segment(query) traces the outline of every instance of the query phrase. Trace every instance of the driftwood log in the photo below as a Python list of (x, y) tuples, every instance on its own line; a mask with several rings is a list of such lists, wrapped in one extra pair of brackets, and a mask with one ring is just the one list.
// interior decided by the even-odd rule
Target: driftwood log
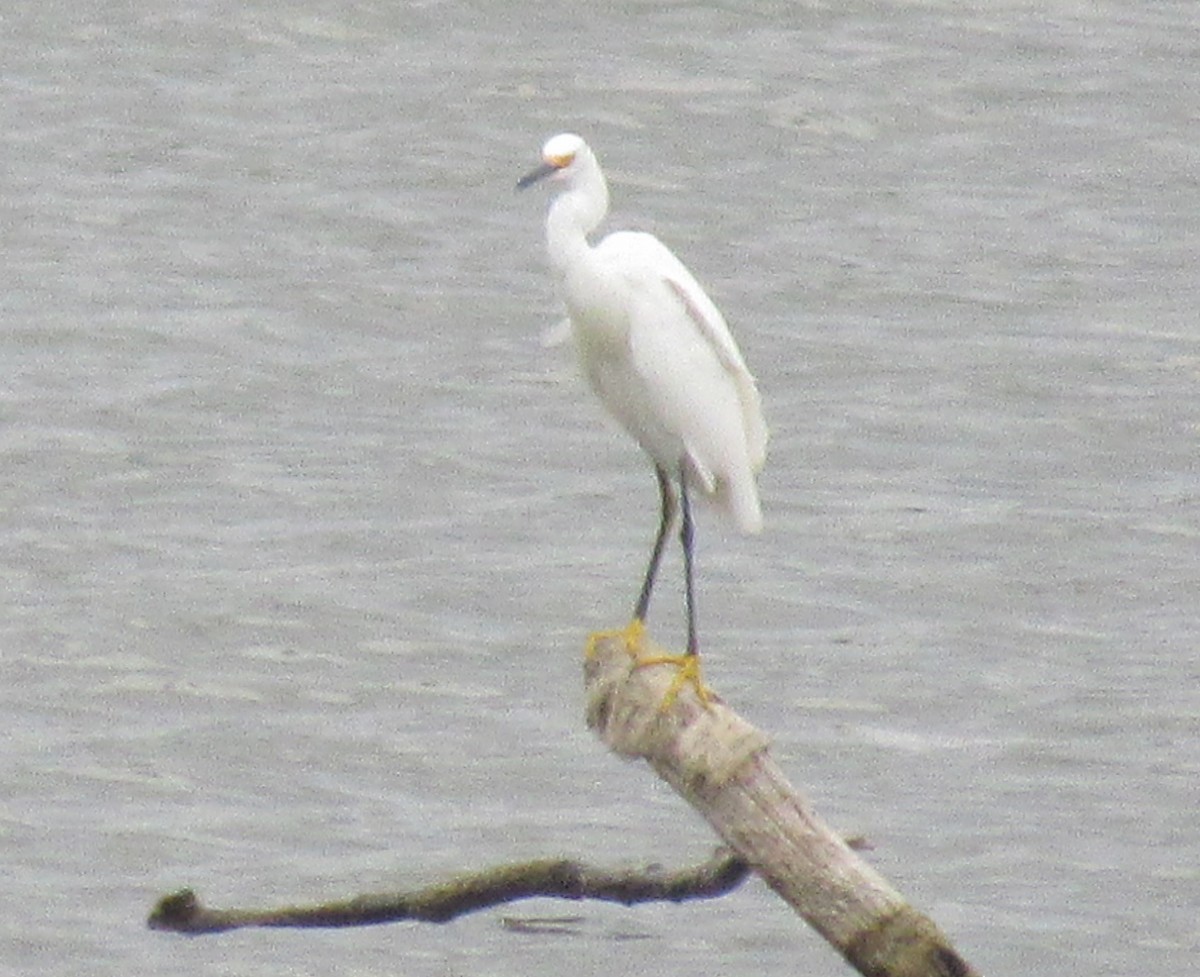
[(638, 667), (618, 637), (598, 641), (585, 664), (588, 722), (610, 749), (624, 757), (644, 760), (705, 818), (725, 843), (860, 973), (872, 977), (972, 977), (976, 973), (959, 955), (931, 919), (919, 912), (812, 812), (769, 755), (766, 737), (714, 697), (705, 703), (687, 687), (663, 709), (675, 675), (673, 666)]
[(770, 758), (765, 736), (714, 697), (702, 702), (689, 685), (673, 695), (675, 669), (670, 665), (638, 667), (619, 636), (596, 641), (585, 663), (588, 724), (616, 754), (644, 760), (708, 821), (727, 846), (699, 865), (668, 873), (657, 867), (610, 870), (563, 859), (547, 859), (501, 866), (410, 893), (365, 895), (330, 903), (262, 909), (211, 909), (186, 889), (159, 899), (147, 922), (151, 928), (190, 934), (215, 933), (243, 927), (315, 927), (369, 925), (406, 920), (441, 922), (490, 906), (535, 897), (606, 900), (628, 904), (716, 897), (737, 887), (751, 871), (758, 874), (860, 973), (872, 977), (977, 977), (933, 922), (914, 908), (853, 850), (857, 843), (843, 839), (817, 818)]

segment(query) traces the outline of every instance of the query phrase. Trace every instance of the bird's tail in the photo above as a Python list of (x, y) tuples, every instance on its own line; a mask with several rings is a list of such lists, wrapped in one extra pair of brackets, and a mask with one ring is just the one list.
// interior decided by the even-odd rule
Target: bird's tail
[(763, 524), (762, 512), (756, 484), (752, 474), (747, 472), (738, 474), (723, 486), (726, 506), (740, 530), (745, 533), (756, 534), (761, 531)]
[(750, 534), (761, 532), (763, 520), (754, 471), (745, 458), (719, 474), (698, 462), (694, 454), (690, 452), (685, 456), (684, 473), (689, 485), (699, 488), (706, 500), (728, 514), (742, 532)]

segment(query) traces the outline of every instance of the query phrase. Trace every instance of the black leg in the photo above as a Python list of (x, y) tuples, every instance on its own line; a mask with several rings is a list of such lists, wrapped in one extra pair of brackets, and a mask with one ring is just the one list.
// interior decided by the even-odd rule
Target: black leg
[(635, 620), (644, 622), (646, 617), (653, 587), (663, 552), (666, 537), (675, 517), (676, 507), (676, 497), (668, 474), (661, 468), (656, 466), (655, 470), (660, 492), (660, 522), (652, 551), (651, 557), (634, 613)]
[(681, 473), (680, 484), (680, 492), (682, 515), (680, 538), (683, 552), (685, 585), (685, 601), (687, 632), (687, 655), (698, 655), (698, 642), (695, 615), (693, 564), (693, 545), (694, 529), (689, 498), (686, 473)]

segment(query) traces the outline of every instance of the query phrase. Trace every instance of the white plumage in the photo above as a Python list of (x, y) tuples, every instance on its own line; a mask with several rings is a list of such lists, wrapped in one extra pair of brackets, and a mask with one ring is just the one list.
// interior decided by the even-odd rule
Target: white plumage
[(689, 652), (696, 652), (691, 594), (691, 524), (687, 492), (697, 490), (729, 514), (743, 531), (756, 534), (763, 524), (755, 476), (764, 463), (767, 435), (757, 388), (722, 315), (692, 275), (661, 241), (647, 233), (616, 232), (591, 247), (586, 237), (601, 223), (608, 209), (608, 187), (593, 152), (579, 136), (564, 133), (545, 142), (541, 165), (519, 182), (521, 188), (547, 177), (559, 187), (546, 219), (548, 257), (561, 278), (572, 333), (585, 377), (605, 407), (653, 460), (662, 492), (663, 518), (634, 621), (643, 619), (665, 534), (674, 516), (675, 501), (670, 482), (680, 484), (683, 505), (689, 618)]

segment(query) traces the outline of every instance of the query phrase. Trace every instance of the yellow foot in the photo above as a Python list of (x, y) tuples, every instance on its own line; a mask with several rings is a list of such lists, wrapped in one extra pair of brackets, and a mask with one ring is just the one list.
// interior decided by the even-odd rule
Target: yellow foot
[(716, 698), (715, 694), (702, 683), (699, 654), (683, 654), (679, 655), (657, 655), (637, 658), (635, 669), (657, 665), (673, 665), (677, 672), (660, 704), (660, 711), (666, 711), (674, 702), (685, 685), (691, 686), (700, 702), (707, 709)]
[(646, 627), (643, 621), (635, 618), (625, 628), (593, 632), (588, 637), (585, 648), (586, 657), (590, 659), (595, 656), (598, 644), (604, 641), (617, 640), (622, 642), (627, 652), (634, 660), (634, 669), (660, 665), (670, 665), (676, 667), (677, 672), (660, 704), (660, 710), (665, 711), (673, 704), (684, 687), (690, 685), (701, 703), (707, 708), (716, 699), (716, 695), (702, 683), (699, 656), (695, 654), (646, 654)]
[(606, 640), (617, 639), (623, 642), (628, 653), (635, 658), (639, 658), (644, 645), (645, 631), (644, 621), (634, 618), (625, 628), (621, 629), (592, 632), (586, 641), (585, 654), (589, 659), (595, 656), (597, 644)]

